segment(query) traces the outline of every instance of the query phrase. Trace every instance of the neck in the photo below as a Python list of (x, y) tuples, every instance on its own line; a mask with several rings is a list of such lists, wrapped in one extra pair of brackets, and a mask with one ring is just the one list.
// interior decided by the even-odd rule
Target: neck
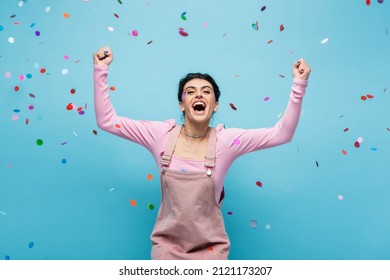
[(193, 126), (183, 125), (183, 133), (187, 139), (202, 139), (206, 137), (208, 133), (209, 127), (207, 126), (202, 126), (196, 127), (198, 126)]

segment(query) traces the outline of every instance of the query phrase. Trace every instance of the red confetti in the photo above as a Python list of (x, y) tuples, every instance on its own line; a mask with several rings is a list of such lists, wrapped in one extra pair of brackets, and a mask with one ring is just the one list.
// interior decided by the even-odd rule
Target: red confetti
[(14, 91), (17, 91), (15, 92), (19, 91), (20, 87), (19, 89), (19, 86), (15, 86), (14, 89)]
[(26, 125), (30, 124), (29, 123), (29, 119), (27, 118), (25, 122)]
[(366, 0), (367, 7), (368, 6), (370, 5), (370, 0)]
[(263, 186), (261, 182), (259, 181), (257, 181), (256, 184), (258, 187), (262, 187)]
[(350, 129), (348, 128), (346, 128), (345, 127), (344, 132), (346, 132)]
[(283, 31), (284, 29), (284, 25), (282, 23), (280, 26), (280, 31)]
[(79, 112), (83, 110), (83, 109), (84, 108), (80, 107), (76, 110)]
[(184, 29), (183, 28), (179, 28), (179, 34), (184, 37), (187, 37), (188, 35), (188, 33), (184, 31)]
[(370, 94), (365, 95), (370, 99), (374, 98), (374, 96)]
[(347, 151), (346, 150), (342, 150), (342, 153), (345, 155), (347, 155)]
[(365, 101), (366, 99), (367, 101), (367, 97), (365, 96), (361, 96), (361, 100)]
[(71, 89), (70, 92), (71, 94), (75, 94), (76, 90), (75, 89)]
[(40, 71), (40, 73), (44, 74), (46, 71), (46, 69), (45, 68), (41, 68)]
[(113, 125), (117, 128), (118, 128), (122, 127), (118, 124)]
[(237, 109), (233, 103), (228, 104), (230, 105), (230, 106), (233, 110), (237, 110)]
[(360, 147), (360, 144), (357, 140), (354, 144), (355, 147), (358, 148)]
[(69, 103), (66, 108), (68, 111), (73, 110), (73, 104), (71, 103)]
[(114, 12), (114, 16), (117, 18), (119, 18), (119, 15), (115, 13)]
[(115, 91), (116, 87), (115, 89), (115, 86), (110, 86), (110, 88), (108, 88), (112, 91)]

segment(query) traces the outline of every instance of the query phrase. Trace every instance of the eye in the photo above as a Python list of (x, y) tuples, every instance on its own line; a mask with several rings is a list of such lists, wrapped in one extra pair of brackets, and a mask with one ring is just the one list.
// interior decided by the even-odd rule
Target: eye
[(210, 94), (210, 91), (203, 91), (203, 94), (208, 95)]
[(189, 95), (191, 95), (195, 93), (194, 91), (187, 91), (186, 93)]

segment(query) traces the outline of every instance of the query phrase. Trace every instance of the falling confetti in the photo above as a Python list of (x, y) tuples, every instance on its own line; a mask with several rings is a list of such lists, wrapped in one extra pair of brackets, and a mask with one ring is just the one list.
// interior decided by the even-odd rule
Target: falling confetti
[(152, 174), (148, 174), (147, 176), (147, 180), (151, 181), (153, 179), (153, 175)]
[(119, 2), (117, 3), (122, 4), (122, 1), (120, 0), (117, 1)]
[(271, 228), (272, 227), (268, 224), (265, 226), (266, 230), (270, 230)]
[(98, 134), (96, 130), (93, 130), (93, 134), (96, 135)]
[(268, 96), (264, 98), (265, 103), (266, 102), (270, 100), (270, 97)]
[(0, 214), (4, 215), (5, 217), (7, 214), (7, 213), (3, 211), (0, 210)]
[(107, 30), (111, 32), (115, 31), (114, 30), (114, 28), (110, 26), (106, 28), (108, 29)]
[(70, 14), (69, 13), (65, 13), (63, 14), (64, 18), (68, 19), (69, 17), (70, 19)]
[(257, 221), (255, 220), (251, 220), (249, 223), (249, 227), (253, 229), (255, 229), (257, 226)]
[(234, 213), (230, 211), (226, 213), (229, 215), (232, 215)]
[(38, 139), (37, 138), (36, 143), (38, 146), (42, 146), (43, 144), (43, 140), (42, 139)]
[(240, 144), (240, 140), (237, 138), (236, 138), (233, 140), (233, 144), (238, 145)]
[(8, 40), (9, 43), (13, 44), (15, 41), (15, 39), (13, 37), (9, 37)]
[(62, 159), (61, 162), (62, 164), (66, 164), (67, 162), (67, 160), (66, 159)]
[(366, 0), (366, 5), (369, 6), (371, 2), (370, 0)]
[(273, 40), (270, 40), (266, 43), (269, 44), (273, 43)]
[(138, 32), (135, 28), (132, 32), (132, 36), (138, 37), (136, 36), (138, 36)]
[(257, 22), (252, 24), (252, 28), (257, 31), (258, 29), (259, 31), (259, 28), (258, 21), (255, 21)]
[(342, 150), (342, 153), (345, 155), (347, 155), (347, 151), (346, 150)]
[(279, 74), (279, 77), (284, 78), (285, 78), (285, 76), (281, 74)]
[(345, 199), (344, 198), (343, 195), (338, 195), (338, 199), (341, 201)]
[(149, 203), (148, 205), (148, 209), (151, 210), (153, 210), (155, 208), (153, 204)]
[(28, 249), (29, 247), (30, 249), (34, 247), (35, 243), (34, 245), (34, 242), (30, 242), (28, 245)]
[(230, 105), (230, 106), (233, 110), (237, 110), (237, 109), (233, 103), (228, 104)]
[(261, 9), (262, 13), (266, 8), (266, 6), (263, 6)]
[(282, 23), (279, 28), (281, 32), (282, 31), (283, 31), (285, 27), (284, 26)]
[(316, 162), (316, 166), (319, 167), (319, 164), (317, 160)]
[(116, 189), (114, 188), (110, 188), (109, 191), (110, 192), (114, 191)]
[(134, 200), (130, 200), (130, 202), (131, 206), (136, 207), (137, 206), (137, 202)]
[(184, 12), (181, 14), (181, 18), (185, 23), (187, 21), (186, 14), (186, 12)]
[(328, 38), (324, 38), (321, 42), (321, 44), (324, 44), (328, 42)]
[(342, 131), (346, 132), (350, 129), (348, 128), (346, 128)]
[(184, 31), (184, 28), (179, 28), (179, 34), (184, 37), (187, 37), (188, 35), (188, 33)]
[(258, 187), (262, 187), (263, 186), (262, 182), (258, 181), (257, 180), (256, 184)]

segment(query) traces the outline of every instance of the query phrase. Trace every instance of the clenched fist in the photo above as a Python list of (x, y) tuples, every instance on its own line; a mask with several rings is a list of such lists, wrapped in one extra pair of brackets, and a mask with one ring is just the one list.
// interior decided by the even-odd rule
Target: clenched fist
[(308, 80), (311, 70), (310, 66), (307, 64), (305, 60), (301, 58), (298, 61), (294, 63), (293, 70), (293, 77), (296, 78), (304, 80)]
[(106, 65), (110, 65), (113, 59), (113, 55), (111, 50), (109, 47), (105, 46), (106, 47), (103, 47), (95, 53), (93, 55), (93, 60), (94, 64)]

